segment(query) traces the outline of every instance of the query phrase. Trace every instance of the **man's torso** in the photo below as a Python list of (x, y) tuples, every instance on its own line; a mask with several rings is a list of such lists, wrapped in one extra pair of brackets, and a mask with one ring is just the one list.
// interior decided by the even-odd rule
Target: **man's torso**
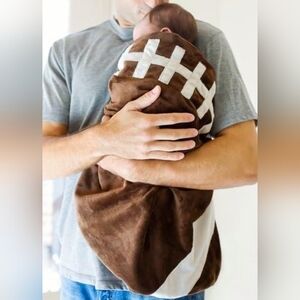
[[(116, 70), (119, 57), (132, 41), (132, 30), (119, 28), (115, 21), (111, 20), (100, 25), (68, 36), (57, 43), (69, 92), (71, 96), (68, 121), (69, 133), (74, 133), (88, 126), (98, 123), (103, 115), (103, 109), (109, 98), (107, 83)], [(108, 270), (97, 258), (84, 239), (79, 229), (76, 219), (76, 210), (73, 196), (75, 187), (80, 174), (76, 174), (66, 178), (64, 191), (58, 227), (58, 234), (61, 246), (61, 272), (63, 276), (75, 281), (95, 285), (97, 289), (127, 289), (125, 285)], [(219, 30), (204, 22), (198, 22), (200, 39), (199, 38), (198, 46), (205, 56), (205, 46), (208, 42)]]

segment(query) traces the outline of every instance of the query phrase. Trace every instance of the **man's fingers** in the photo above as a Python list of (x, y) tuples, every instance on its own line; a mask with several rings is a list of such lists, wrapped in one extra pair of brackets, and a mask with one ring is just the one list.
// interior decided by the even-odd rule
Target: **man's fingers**
[(179, 141), (173, 142), (159, 141), (155, 141), (148, 144), (148, 147), (149, 151), (178, 151), (189, 150), (195, 147), (196, 143), (192, 140), (187, 140), (189, 141)]
[(160, 94), (161, 90), (160, 86), (158, 84), (156, 87), (139, 98), (135, 100), (128, 102), (125, 106), (126, 109), (129, 110), (141, 110), (147, 107), (152, 104), (155, 100), (157, 100)]
[(189, 113), (163, 113), (159, 114), (148, 114), (149, 120), (150, 118), (150, 123), (154, 126), (172, 125), (180, 123), (187, 123), (192, 122), (195, 118), (195, 116), (193, 114)]
[(176, 161), (180, 160), (184, 158), (184, 153), (180, 152), (170, 152), (156, 151), (152, 151), (154, 152), (150, 152), (147, 156), (147, 159), (165, 160), (170, 161)]
[(152, 140), (177, 140), (191, 138), (195, 137), (199, 134), (198, 130), (194, 128), (180, 129), (155, 128), (152, 132)]

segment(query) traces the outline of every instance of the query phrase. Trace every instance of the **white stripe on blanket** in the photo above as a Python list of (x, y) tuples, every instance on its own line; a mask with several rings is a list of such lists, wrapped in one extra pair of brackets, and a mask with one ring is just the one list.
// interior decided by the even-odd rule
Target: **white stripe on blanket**
[(195, 284), (199, 279), (202, 273), (206, 260), (212, 236), (213, 236), (215, 225), (215, 221), (213, 201), (211, 202), (204, 212), (193, 224), (193, 244), (191, 252), (184, 258), (168, 276), (163, 284), (151, 296), (162, 298), (174, 298), (186, 296), (191, 291)]
[(205, 65), (200, 62), (192, 72), (186, 67), (180, 63), (186, 51), (182, 47), (176, 46), (170, 58), (169, 58), (156, 54), (160, 41), (159, 39), (149, 39), (145, 47), (143, 52), (129, 52), (132, 46), (128, 47), (121, 57), (118, 65), (119, 69), (123, 69), (125, 61), (136, 61), (138, 63), (134, 72), (133, 77), (138, 78), (144, 78), (150, 68), (151, 64), (163, 66), (164, 69), (158, 80), (168, 85), (176, 71), (187, 80), (181, 92), (185, 98), (190, 99), (196, 89), (199, 91), (200, 95), (205, 99), (197, 111), (200, 119), (209, 111), (210, 111), (212, 118), (212, 122), (204, 126), (200, 129), (199, 133), (207, 133), (210, 131), (214, 117), (214, 111), (212, 101), (216, 91), (216, 87), (215, 82), (209, 90), (208, 90), (201, 80), (202, 75), (205, 73), (206, 69)]

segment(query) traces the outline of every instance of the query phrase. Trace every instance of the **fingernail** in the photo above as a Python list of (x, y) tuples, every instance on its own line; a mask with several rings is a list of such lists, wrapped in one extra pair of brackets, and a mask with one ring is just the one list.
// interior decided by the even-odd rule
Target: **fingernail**
[(185, 154), (181, 152), (180, 153), (178, 156), (179, 160), (183, 159), (185, 156)]
[(158, 84), (152, 91), (153, 94), (155, 94), (159, 93), (160, 89), (160, 87)]
[(193, 135), (196, 135), (194, 136), (198, 135), (198, 130), (197, 129), (193, 129)]

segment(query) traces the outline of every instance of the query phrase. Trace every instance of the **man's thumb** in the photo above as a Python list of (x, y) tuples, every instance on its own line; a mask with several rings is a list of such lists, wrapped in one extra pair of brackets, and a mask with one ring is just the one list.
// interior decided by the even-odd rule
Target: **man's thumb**
[(147, 107), (152, 104), (155, 100), (157, 100), (161, 92), (161, 87), (158, 85), (157, 85), (150, 91), (146, 93), (137, 99), (130, 102), (126, 105), (127, 110), (141, 110)]

